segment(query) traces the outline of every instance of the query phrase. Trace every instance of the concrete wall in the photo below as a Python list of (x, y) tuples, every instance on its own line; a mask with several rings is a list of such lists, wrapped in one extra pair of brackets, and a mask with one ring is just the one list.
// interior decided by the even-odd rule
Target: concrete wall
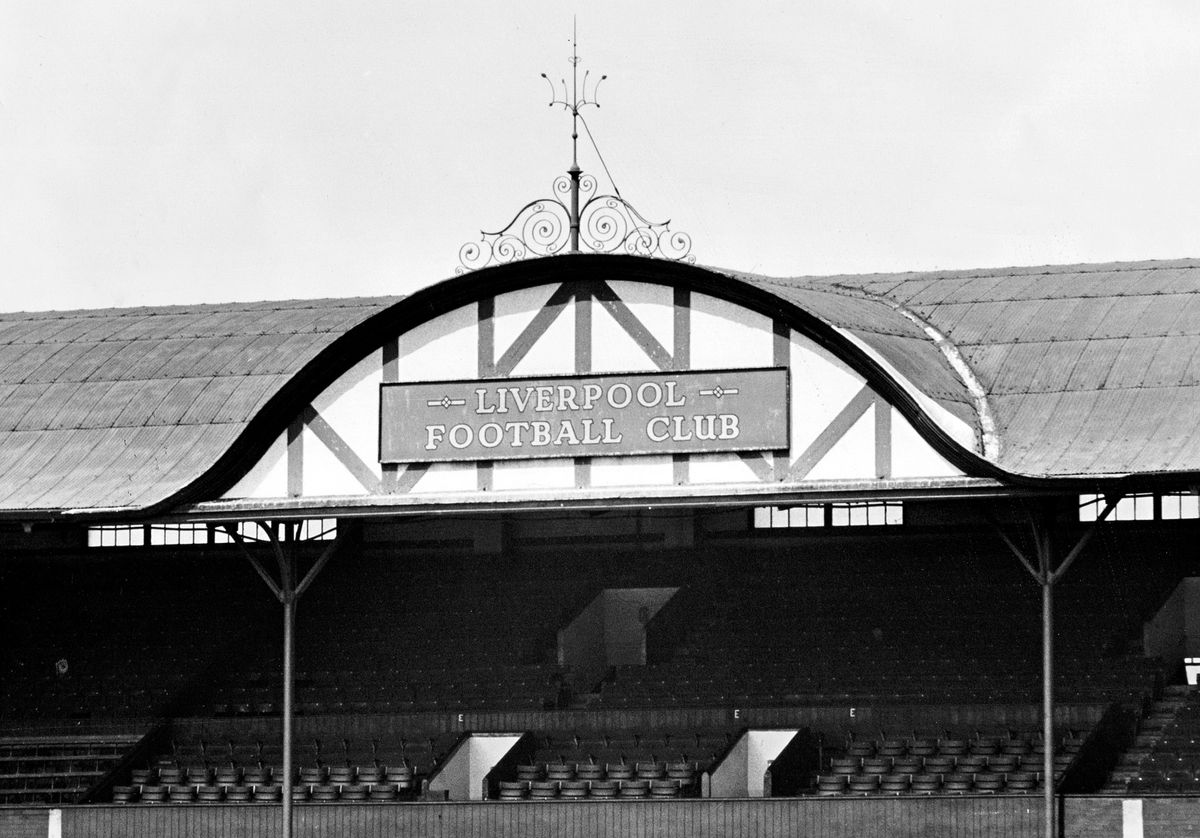
[(761, 798), (764, 794), (764, 776), (768, 766), (798, 732), (796, 728), (769, 730), (748, 730), (737, 741), (726, 756), (713, 770), (708, 795), (715, 798)]
[(496, 764), (520, 739), (520, 734), (472, 734), (450, 756), (430, 780), (429, 787), (431, 792), (446, 791), (449, 800), (464, 801), (478, 801), (484, 799), (483, 780)]
[(558, 664), (572, 667), (577, 688), (596, 682), (611, 665), (644, 665), (646, 661), (646, 625), (679, 588), (628, 588), (603, 590), (569, 625), (558, 632)]
[(1169, 663), (1178, 662), (1183, 656), (1200, 656), (1200, 578), (1190, 577), (1182, 580), (1155, 616), (1144, 625), (1143, 643), (1146, 654), (1152, 656), (1160, 656)]

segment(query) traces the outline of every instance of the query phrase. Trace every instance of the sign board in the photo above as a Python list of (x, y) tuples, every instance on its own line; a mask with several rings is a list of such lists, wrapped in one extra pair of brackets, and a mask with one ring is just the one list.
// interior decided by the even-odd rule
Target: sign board
[(381, 397), (380, 456), (381, 463), (440, 462), (540, 458), (785, 450), (789, 447), (788, 376), (786, 368), (770, 368), (639, 374), (599, 375), (382, 384)]

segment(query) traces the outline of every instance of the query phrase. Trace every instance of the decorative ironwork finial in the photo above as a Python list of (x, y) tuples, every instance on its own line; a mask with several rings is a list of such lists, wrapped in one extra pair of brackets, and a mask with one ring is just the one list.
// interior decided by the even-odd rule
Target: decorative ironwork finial
[[(564, 76), (556, 87), (545, 72), (540, 75), (551, 88), (550, 108), (559, 106), (570, 112), (572, 120), (572, 163), (566, 174), (555, 179), (552, 185), (553, 197), (531, 201), (522, 208), (504, 228), (493, 232), (481, 231), (481, 242), (468, 242), (460, 248), (458, 273), (535, 256), (547, 256), (563, 252), (579, 254), (581, 242), (588, 250), (598, 253), (624, 252), (679, 261), (694, 262), (689, 234), (669, 230), (670, 221), (650, 222), (622, 197), (580, 111), (588, 105), (598, 108), (597, 91), (608, 75), (601, 75), (588, 93), (589, 71), (585, 71), (581, 84), (578, 75), (577, 30), (573, 23), (570, 92)], [(597, 180), (579, 167), (577, 148), (581, 122), (612, 187), (612, 194), (597, 194)], [(560, 200), (559, 195), (568, 195), (569, 205)]]

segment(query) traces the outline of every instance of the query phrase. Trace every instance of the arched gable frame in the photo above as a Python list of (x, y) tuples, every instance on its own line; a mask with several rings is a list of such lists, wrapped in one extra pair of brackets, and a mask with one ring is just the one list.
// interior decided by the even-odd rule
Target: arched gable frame
[[(356, 327), (305, 368), (266, 407), (216, 467), (172, 501), (173, 508), (197, 503), (207, 512), (251, 506), (280, 512), (306, 507), (305, 497), (346, 496), (348, 507), (412, 506), (420, 497), (439, 504), (466, 495), (502, 502), (515, 487), (541, 486), (558, 499), (594, 500), (728, 497), (731, 485), (749, 497), (786, 497), (809, 491), (841, 492), (852, 484), (861, 491), (913, 486), (894, 477), (892, 441), (899, 426), (912, 431), (906, 441), (925, 447), (945, 464), (928, 474), (941, 487), (975, 488), (1020, 480), (1004, 473), (973, 451), (971, 427), (945, 413), (889, 368), (886, 361), (846, 333), (764, 289), (709, 270), (655, 260), (618, 256), (565, 256), (517, 263), (470, 274), (422, 290)], [(499, 467), (487, 460), (453, 467), (379, 464), (362, 438), (351, 439), (325, 411), (355, 379), (377, 392), (378, 380), (461, 378), (502, 379), (519, 373), (546, 346), (572, 345), (532, 371), (582, 375), (622, 368), (606, 355), (611, 344), (622, 341), (642, 360), (633, 369), (667, 371), (749, 366), (794, 368), (798, 345), (843, 368), (857, 383), (814, 435), (811, 430), (786, 453), (740, 452), (736, 454), (636, 458), (641, 467), (613, 476), (613, 464), (595, 457)], [(450, 315), (474, 318), (475, 339), (454, 345), (457, 360), (431, 373), (406, 368), (405, 338)], [(715, 305), (745, 311), (770, 338), (769, 353), (740, 363), (745, 354), (735, 342), (699, 351)], [(866, 427), (875, 439), (870, 472), (845, 481), (818, 466), (852, 432), (863, 434)], [(648, 326), (630, 299), (639, 289), (667, 295), (673, 323)], [(343, 478), (339, 487), (306, 486), (304, 462), (317, 458), (341, 467)], [(506, 300), (525, 299), (524, 319), (503, 310)], [(265, 475), (273, 470), (275, 489), (261, 490)], [(558, 329), (558, 343), (547, 336)]]

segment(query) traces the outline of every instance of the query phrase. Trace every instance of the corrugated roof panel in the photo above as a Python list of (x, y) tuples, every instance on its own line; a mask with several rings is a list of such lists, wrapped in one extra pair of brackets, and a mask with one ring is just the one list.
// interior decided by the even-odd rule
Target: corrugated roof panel
[(993, 392), (1003, 394), (1019, 392), (1025, 393), (1059, 391), (1066, 389), (1073, 367), (1086, 347), (1088, 341), (1060, 341), (1016, 344), (1006, 356), (1003, 367), (995, 373)]
[(1109, 379), (1114, 363), (1119, 351), (1112, 345), (1113, 341), (1083, 341), (1084, 345), (1074, 365), (1069, 371), (1069, 376), (1063, 388), (1070, 390), (1094, 390), (1103, 389)]
[[(88, 427), (88, 417), (93, 412), (95, 405), (103, 401), (111, 391), (112, 385), (108, 382), (78, 383), (70, 382), (61, 384), (66, 388), (70, 388), (71, 392), (59, 406), (57, 410), (47, 417), (42, 427), (52, 430), (57, 430)], [(27, 415), (26, 422), (31, 422), (31, 418)]]
[(239, 428), (219, 425), (215, 426), (190, 426), (185, 429), (189, 435), (185, 438), (173, 437), (168, 443), (170, 449), (178, 453), (178, 457), (172, 461), (159, 463), (160, 473), (152, 482), (128, 481), (120, 487), (121, 491), (112, 495), (119, 498), (122, 504), (141, 506), (152, 504), (160, 497), (164, 485), (181, 483), (185, 485), (200, 477), (232, 444)]
[[(132, 341), (126, 344), (112, 357), (110, 365), (114, 370), (114, 378), (121, 380), (137, 379), (146, 380), (179, 375), (191, 374), (189, 370), (172, 367), (172, 362), (183, 354), (186, 358), (187, 348), (191, 342), (185, 339), (170, 338), (154, 341)], [(203, 351), (198, 346), (196, 352)]]
[(1184, 334), (1189, 335), (1197, 334), (1200, 329), (1200, 294), (1192, 294), (1184, 299), (1178, 308), (1179, 314), (1169, 334), (1174, 335)]
[(943, 278), (929, 284), (926, 288), (904, 300), (907, 305), (922, 307), (947, 303), (974, 302), (983, 299), (991, 299), (995, 289), (1006, 281), (1005, 277), (989, 275), (966, 278)]
[(1137, 388), (1143, 386), (1147, 375), (1153, 365), (1155, 353), (1161, 344), (1160, 340), (1149, 338), (1131, 338), (1123, 340), (1092, 341), (1091, 343), (1102, 348), (1112, 359), (1111, 373), (1102, 386), (1107, 389), (1126, 388)]
[(1172, 340), (1172, 350), (1160, 348), (1144, 381), (1144, 385), (1159, 387), (1200, 388), (1200, 336), (1188, 336)]
[[(98, 342), (87, 344), (87, 351), (73, 360), (68, 368), (61, 370), (55, 380), (64, 381), (82, 382), (104, 370), (110, 358), (121, 348), (120, 344), (113, 342)], [(56, 355), (55, 362), (60, 361)]]
[(1179, 265), (1174, 267), (1161, 269), (1154, 273), (1154, 288), (1157, 293), (1164, 294), (1191, 294), (1195, 292), (1195, 285), (1194, 266)]
[(113, 427), (141, 427), (146, 425), (157, 406), (165, 397), (172, 384), (172, 380), (155, 378), (141, 381), (138, 390), (124, 405), (113, 424)]
[(226, 400), (216, 408), (212, 421), (220, 423), (225, 422), (243, 422), (256, 413), (266, 400), (286, 382), (286, 376), (247, 376), (238, 379), (237, 387), (230, 391)]
[(77, 484), (53, 488), (36, 501), (39, 505), (69, 508), (124, 505), (129, 497), (140, 493), (143, 486), (162, 486), (173, 484), (172, 466), (201, 435), (197, 427), (167, 427), (134, 428), (122, 446), (99, 446), (75, 466), (74, 471), (83, 477)]
[(3, 341), (7, 343), (38, 343), (53, 342), (57, 334), (73, 327), (77, 322), (76, 318), (59, 318), (38, 319), (22, 322), (10, 322), (5, 325), (2, 335)]
[(989, 398), (990, 405), (996, 418), (1002, 439), (1000, 465), (1017, 473), (1031, 473), (1024, 470), (1025, 459), (1031, 451), (1039, 451), (1045, 447), (1046, 429), (1057, 426), (1057, 413), (1060, 401), (1066, 396), (1063, 392), (1010, 395), (993, 394)]
[(189, 353), (186, 346), (181, 349), (183, 364), (176, 366), (186, 365), (186, 374), (200, 376), (240, 375), (250, 371), (258, 372), (258, 358), (254, 346), (259, 343), (267, 344), (283, 340), (281, 335), (245, 335), (244, 336), (196, 339), (188, 343), (195, 349)]
[(67, 345), (59, 344), (33, 344), (21, 358), (19, 364), (16, 369), (4, 371), (4, 379), (13, 383), (19, 383), (36, 376), (37, 371), (51, 359), (54, 354), (63, 349)]
[(58, 351), (49, 356), (35, 369), (30, 370), (25, 381), (34, 382), (56, 382), (64, 379), (74, 365), (84, 360), (94, 344), (86, 343), (65, 343), (56, 344)]
[(1139, 333), (1145, 334), (1145, 328), (1153, 328), (1153, 324), (1156, 319), (1156, 307), (1152, 298), (1148, 297), (1115, 299), (1102, 316), (1094, 319), (1089, 334), (1097, 338), (1112, 338), (1129, 337)]
[(182, 418), (197, 400), (209, 381), (209, 378), (181, 378), (171, 382), (162, 399), (150, 413), (147, 419), (147, 425), (173, 425), (182, 423)]
[(168, 314), (155, 312), (128, 316), (113, 325), (105, 339), (122, 341), (141, 340), (156, 340), (185, 337), (196, 319), (196, 314), (180, 312)]
[(923, 392), (931, 397), (969, 404), (972, 400), (961, 380), (941, 358), (936, 366), (929, 363), (929, 343), (911, 338), (876, 334), (860, 334), (859, 338), (880, 353), (902, 375)]
[(19, 484), (19, 478), (14, 466), (22, 460), (33, 448), (42, 446), (45, 441), (45, 432), (12, 432), (2, 433), (3, 444), (0, 444), (0, 495), (12, 492)]
[[(1126, 391), (1133, 402), (1122, 420), (1123, 425), (1141, 433), (1127, 433), (1112, 437), (1099, 451), (1095, 462), (1102, 467), (1106, 463), (1121, 462), (1136, 466), (1126, 471), (1162, 470), (1173, 459), (1168, 449), (1179, 446), (1179, 441), (1172, 441), (1180, 432), (1175, 414), (1177, 394), (1161, 387)], [(1100, 433), (1110, 424), (1111, 417), (1102, 417)]]
[[(198, 394), (196, 398), (181, 418), (181, 422), (187, 424), (210, 424), (216, 422), (218, 413), (228, 404), (233, 393), (249, 379), (265, 378), (273, 383), (276, 379), (272, 376), (265, 377), (253, 376), (239, 376), (224, 378), (212, 377), (205, 379), (195, 379), (207, 381), (204, 387)], [(244, 421), (249, 413), (238, 413), (235, 418), (229, 418), (224, 421)]]
[(82, 315), (62, 319), (57, 321), (62, 327), (52, 331), (48, 329), (42, 331), (38, 336), (39, 340), (52, 343), (65, 343), (88, 342), (105, 337), (112, 329), (116, 323), (106, 318)]
[(116, 426), (129, 404), (138, 402), (142, 399), (147, 388), (154, 386), (152, 382), (141, 380), (120, 381), (96, 382), (108, 387), (106, 394), (93, 405), (92, 409), (84, 418), (80, 427), (93, 428), (103, 428)]
[[(154, 481), (156, 470), (153, 461), (154, 454), (161, 450), (174, 428), (130, 428), (75, 431), (59, 455), (46, 465), (45, 476), (31, 480), (27, 492), (35, 508), (64, 508), (111, 505), (111, 487), (127, 482)], [(72, 479), (60, 479), (68, 473)]]
[[(1069, 443), (1061, 445), (1059, 456), (1048, 461), (1046, 467), (1059, 472), (1075, 474), (1094, 472), (1106, 462), (1101, 456), (1104, 449), (1116, 454), (1119, 462), (1128, 462), (1132, 453), (1129, 437), (1122, 435), (1114, 436), (1111, 432), (1111, 423), (1123, 424), (1138, 401), (1139, 391), (1130, 390), (1072, 393), (1065, 404), (1079, 411), (1077, 415), (1071, 411), (1064, 419), (1069, 422), (1074, 420), (1076, 429)], [(1144, 419), (1150, 426), (1147, 430), (1153, 430), (1157, 423), (1150, 417)]]
[[(5, 381), (9, 383), (16, 383), (24, 380), (29, 371), (36, 367), (44, 359), (46, 350), (40, 348), (37, 344), (20, 343), (0, 345), (0, 381)], [(25, 360), (32, 352), (33, 356), (29, 361)]]
[(269, 373), (282, 374), (294, 365), (294, 358), (310, 356), (314, 351), (314, 347), (324, 346), (328, 338), (325, 334), (300, 333), (269, 341), (264, 340), (254, 347), (259, 353), (259, 361), (255, 366), (256, 371), (264, 374)]
[(14, 384), (0, 405), (0, 432), (15, 430), (22, 419), (43, 395), (44, 386), (39, 384)]
[(77, 384), (57, 382), (49, 384), (38, 384), (31, 382), (27, 387), (36, 388), (40, 391), (35, 401), (28, 406), (28, 410), (16, 422), (14, 426), (15, 430), (36, 430), (49, 428), (54, 418), (76, 390)]
[[(20, 458), (10, 466), (10, 474), (14, 479), (10, 491), (0, 495), (0, 507), (14, 506), (25, 509), (49, 508), (37, 506), (37, 499), (55, 485), (76, 479), (70, 468), (95, 447), (112, 445), (105, 437), (115, 432), (109, 430), (76, 429), (60, 431), (42, 431), (46, 444), (35, 444)], [(10, 498), (16, 501), (10, 505)]]

